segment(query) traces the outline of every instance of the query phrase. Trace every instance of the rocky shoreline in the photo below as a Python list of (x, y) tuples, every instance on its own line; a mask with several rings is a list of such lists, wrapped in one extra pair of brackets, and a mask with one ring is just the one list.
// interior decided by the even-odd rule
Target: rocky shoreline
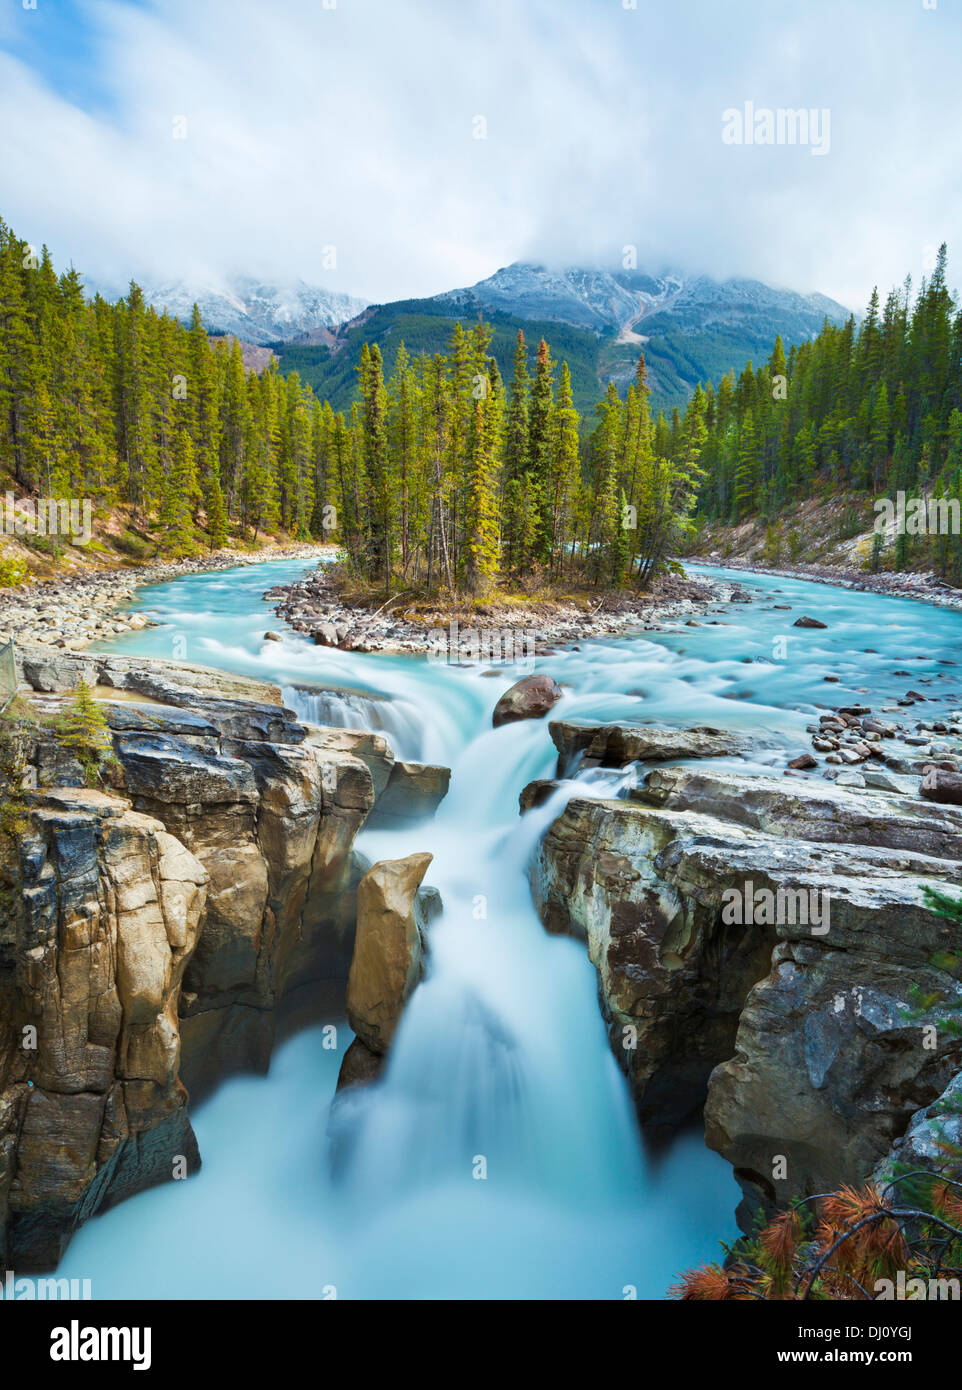
[(29, 644), (46, 645), (68, 651), (80, 651), (92, 643), (109, 640), (124, 633), (154, 626), (148, 618), (124, 608), (139, 587), (187, 576), (265, 563), (284, 558), (313, 558), (324, 549), (314, 544), (264, 548), (256, 552), (219, 551), (212, 554), (178, 561), (163, 561), (136, 568), (99, 570), (0, 591), (0, 646), (12, 639)]
[(706, 556), (694, 555), (685, 557), (690, 565), (703, 564), (728, 570), (751, 573), (761, 577), (798, 579), (848, 589), (916, 599), (941, 607), (962, 611), (962, 589), (953, 588), (933, 572), (870, 573), (854, 567), (799, 564), (788, 567), (759, 566), (757, 562), (721, 557), (718, 551)]
[[(593, 606), (571, 600), (508, 602), (497, 599), (468, 608), (453, 604), (426, 612), (405, 610), (403, 593), (376, 610), (344, 599), (331, 575), (322, 566), (295, 583), (267, 590), (264, 596), (287, 626), (319, 645), (361, 652), (429, 653), (438, 649), (440, 633), (448, 653), (453, 642), (469, 644), (471, 633), (496, 633), (529, 656), (550, 656), (552, 648), (585, 640), (663, 630), (667, 624), (705, 614), (712, 604), (732, 599), (726, 586), (698, 577), (662, 576), (651, 593), (607, 595)], [(205, 556), (126, 569), (100, 570), (64, 579), (48, 580), (0, 592), (0, 645), (10, 640), (73, 651), (154, 625), (149, 618), (126, 608), (140, 587), (185, 576), (265, 563), (284, 558), (317, 558), (331, 547), (295, 544), (245, 554), (227, 550)], [(732, 589), (738, 597), (737, 571), (775, 578), (794, 578), (850, 589), (908, 597), (962, 611), (962, 593), (931, 574), (869, 574), (852, 568), (801, 565), (770, 569), (715, 555), (688, 559), (733, 571)]]

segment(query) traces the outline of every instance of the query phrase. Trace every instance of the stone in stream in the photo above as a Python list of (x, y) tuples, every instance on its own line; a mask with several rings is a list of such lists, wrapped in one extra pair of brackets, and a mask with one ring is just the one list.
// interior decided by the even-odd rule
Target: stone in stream
[(451, 773), (447, 767), (406, 761), (398, 761), (393, 764), (387, 785), (367, 822), (370, 827), (396, 826), (401, 823), (431, 818), (448, 791)]
[(688, 729), (674, 729), (643, 725), (616, 724), (596, 725), (572, 721), (551, 721), (549, 731), (558, 753), (558, 776), (567, 777), (575, 761), (607, 768), (623, 768), (636, 761), (665, 761), (693, 758), (707, 758), (736, 755), (747, 750), (748, 739), (707, 725)]
[(423, 918), (418, 906), (418, 890), (433, 856), (423, 852), (400, 860), (377, 862), (362, 879), (357, 889), (357, 928), (347, 990), (347, 1009), (350, 1026), (370, 1052), (382, 1055), (388, 1051), (404, 1006), (421, 976)]
[(378, 1079), (386, 1062), (384, 1055), (370, 1050), (360, 1037), (355, 1037), (345, 1053), (338, 1075), (337, 1091), (341, 1092), (355, 1086), (365, 1086)]
[(818, 766), (817, 759), (810, 754), (806, 753), (790, 761), (788, 765), (790, 769), (802, 770), (814, 768)]
[(528, 719), (539, 719), (545, 717), (549, 711), (562, 697), (562, 689), (553, 678), (545, 674), (535, 674), (523, 678), (502, 695), (495, 707), (492, 718), (493, 727), (497, 728), (507, 723)]
[(920, 786), (920, 794), (928, 800), (941, 803), (962, 806), (962, 775), (933, 767), (926, 774)]
[(793, 626), (802, 628), (817, 629), (825, 629), (828, 625), (818, 620), (807, 616), (803, 616), (795, 620)]

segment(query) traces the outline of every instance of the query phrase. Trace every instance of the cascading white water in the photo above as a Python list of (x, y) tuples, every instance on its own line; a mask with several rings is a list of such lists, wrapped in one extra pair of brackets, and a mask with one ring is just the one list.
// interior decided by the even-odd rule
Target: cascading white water
[[(490, 808), (515, 801), (516, 769), (532, 739), (530, 726), (517, 725), (505, 732), (481, 734), (468, 762), (480, 757), (496, 785), (493, 796), (452, 802), (433, 823), (402, 832), (371, 832), (361, 837), (360, 848), (374, 858), (396, 857), (426, 846), (436, 855), (426, 879), (440, 889), (445, 912), (431, 927), (428, 976), (414, 994), (396, 1036), (383, 1083), (339, 1105), (338, 1123), (352, 1156), (344, 1187), (361, 1203), (422, 1184), (493, 1182), (516, 1192), (535, 1191), (562, 1201), (578, 1190), (586, 1203), (633, 1200), (641, 1186), (640, 1146), (626, 1092), (609, 1049), (597, 1005), (594, 974), (580, 945), (547, 937), (533, 909), (526, 874), (530, 853), (575, 786), (563, 787), (544, 807), (529, 812), (519, 825), (491, 819)], [(382, 1162), (385, 1151), (395, 1156), (388, 1171)], [(468, 784), (456, 765), (453, 782)]]
[(402, 759), (419, 760), (424, 754), (424, 729), (417, 707), (404, 699), (380, 700), (348, 692), (330, 691), (311, 692), (302, 688), (286, 686), (281, 689), (285, 705), (296, 711), (303, 720), (316, 725), (338, 727), (353, 730), (365, 730), (383, 733), (396, 755)]
[[(335, 1050), (317, 1027), (280, 1047), (268, 1077), (228, 1081), (192, 1116), (205, 1163), (197, 1177), (150, 1191), (87, 1224), (69, 1249), (61, 1274), (92, 1278), (95, 1296), (311, 1297), (335, 1286), (340, 1297), (598, 1297), (660, 1297), (678, 1270), (717, 1255), (717, 1240), (731, 1237), (737, 1190), (727, 1167), (695, 1134), (682, 1137), (663, 1156), (645, 1158), (598, 1008), (595, 973), (579, 943), (546, 936), (532, 907), (524, 870), (531, 849), (564, 798), (518, 818), (517, 796), (527, 782), (552, 772), (555, 754), (543, 721), (491, 729), (491, 709), (517, 674), (506, 668), (497, 678), (416, 659), (324, 650), (291, 635), (266, 643), (263, 588), (295, 578), (304, 567), (281, 563), (231, 575), (198, 576), (146, 591), (141, 602), (164, 625), (111, 644), (119, 652), (171, 656), (171, 634), (190, 637), (186, 658), (282, 683), (287, 700), (309, 717), (299, 685), (370, 690), (384, 733), (400, 755), (452, 766), (452, 787), (434, 822), (402, 830), (363, 832), (359, 847), (372, 859), (429, 849), (435, 857), (426, 878), (442, 892), (445, 914), (430, 927), (430, 968), (403, 1018), (382, 1084), (335, 1107), (343, 1162), (334, 1176), (324, 1161), (329, 1105), (349, 1033), (340, 1019)], [(911, 661), (912, 683), (961, 705), (957, 661), (962, 616), (896, 600), (779, 579), (771, 602), (725, 607), (719, 626), (598, 641), (551, 657), (548, 668), (567, 688), (558, 716), (732, 726), (782, 740), (775, 765), (808, 747), (803, 728), (825, 702), (896, 699), (910, 683), (899, 672)], [(790, 624), (801, 611), (817, 612), (829, 628), (800, 634)], [(578, 777), (578, 795), (613, 791), (606, 774)], [(359, 710), (348, 703), (324, 706), (328, 719), (350, 728)], [(743, 575), (744, 587), (771, 591), (772, 581)]]

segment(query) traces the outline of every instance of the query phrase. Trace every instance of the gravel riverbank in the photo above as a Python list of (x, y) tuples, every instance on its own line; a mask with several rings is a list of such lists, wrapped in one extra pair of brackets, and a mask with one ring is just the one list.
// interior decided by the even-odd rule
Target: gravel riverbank
[(93, 642), (104, 641), (128, 631), (152, 626), (149, 619), (124, 607), (142, 585), (168, 581), (182, 576), (229, 569), (303, 555), (306, 560), (323, 552), (317, 545), (295, 545), (248, 552), (224, 551), (184, 560), (159, 562), (134, 569), (104, 570), (0, 591), (0, 645), (12, 639), (28, 644), (45, 645), (78, 652)]

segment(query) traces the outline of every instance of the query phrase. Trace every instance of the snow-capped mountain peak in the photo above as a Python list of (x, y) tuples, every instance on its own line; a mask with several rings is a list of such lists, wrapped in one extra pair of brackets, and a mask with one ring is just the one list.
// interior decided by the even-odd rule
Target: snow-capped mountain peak
[[(143, 285), (145, 300), (159, 310), (165, 309), (173, 316), (185, 322), (190, 320), (193, 304), (197, 302), (206, 328), (211, 332), (232, 334), (247, 342), (259, 345), (287, 341), (320, 328), (333, 328), (354, 317), (366, 307), (367, 301), (296, 280), (288, 284), (269, 283), (252, 277), (237, 277), (221, 284), (204, 286), (185, 282), (149, 283)], [(112, 300), (127, 291), (101, 289), (101, 293)], [(93, 293), (96, 287), (88, 285), (88, 292)]]
[(600, 332), (608, 329), (625, 330), (658, 313), (668, 313), (682, 321), (698, 318), (702, 326), (712, 322), (731, 322), (748, 315), (786, 313), (813, 319), (816, 329), (824, 316), (841, 322), (849, 313), (843, 306), (822, 295), (806, 295), (770, 287), (758, 281), (731, 279), (719, 283), (705, 276), (687, 277), (673, 270), (654, 275), (638, 271), (569, 267), (556, 269), (528, 262), (516, 262), (473, 286), (437, 296), (438, 300), (463, 308), (501, 311), (538, 320), (558, 320)]

